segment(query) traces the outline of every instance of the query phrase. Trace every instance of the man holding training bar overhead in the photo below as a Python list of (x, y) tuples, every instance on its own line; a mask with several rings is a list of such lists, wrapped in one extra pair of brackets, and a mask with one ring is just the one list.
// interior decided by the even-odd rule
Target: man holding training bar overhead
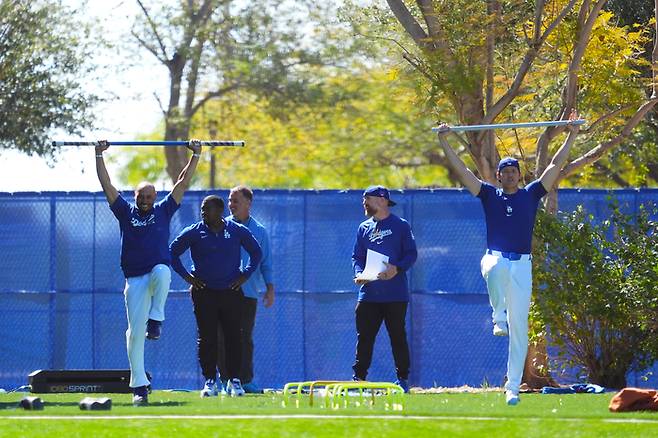
[(493, 317), (493, 334), (497, 336), (509, 336), (507, 369), (506, 400), (507, 405), (515, 405), (520, 401), (519, 392), (528, 346), (528, 317), (532, 288), (531, 241), (539, 201), (553, 187), (566, 160), (581, 123), (574, 109), (567, 124), (569, 135), (539, 179), (522, 188), (518, 187), (521, 175), (518, 161), (510, 156), (500, 160), (496, 174), (501, 187), (496, 187), (477, 178), (465, 165), (446, 140), (446, 136), (452, 129), (444, 123), (437, 130), (440, 144), (451, 166), (456, 172), (460, 180), (469, 191), (480, 199), (484, 210), (487, 233), (487, 250), (481, 261), (481, 272), (487, 286)]
[(144, 361), (144, 339), (158, 340), (160, 336), (165, 304), (171, 280), (169, 248), (169, 227), (172, 216), (176, 212), (189, 185), (198, 163), (201, 151), (201, 143), (197, 140), (190, 140), (186, 146), (193, 152), (188, 163), (180, 174), (171, 192), (162, 200), (156, 203), (157, 194), (154, 185), (148, 182), (141, 182), (135, 190), (135, 204), (130, 204), (123, 198), (112, 184), (103, 159), (103, 152), (109, 148), (108, 141), (99, 141), (95, 149), (97, 174), (111, 210), (119, 222), (121, 234), (121, 266), (126, 279), (124, 293), (128, 324), (126, 334), (127, 350), (131, 373), (129, 386), (133, 389), (133, 404), (137, 406), (148, 404), (148, 379), (145, 372)]

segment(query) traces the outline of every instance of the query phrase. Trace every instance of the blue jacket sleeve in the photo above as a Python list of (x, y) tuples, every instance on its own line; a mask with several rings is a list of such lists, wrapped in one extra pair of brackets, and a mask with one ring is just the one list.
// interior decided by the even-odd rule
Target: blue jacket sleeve
[(355, 277), (359, 275), (364, 270), (365, 266), (367, 250), (363, 244), (362, 239), (362, 227), (360, 226), (358, 230), (353, 250), (352, 259), (352, 265)]
[(254, 236), (246, 227), (240, 226), (240, 234), (241, 244), (245, 249), (249, 255), (249, 264), (241, 272), (249, 277), (255, 270), (261, 262), (263, 256), (261, 248)]
[(411, 228), (407, 221), (403, 222), (404, 229), (402, 237), (402, 251), (401, 258), (396, 265), (399, 270), (406, 271), (414, 264), (417, 258), (417, 250), (414, 237)]
[(171, 265), (175, 272), (179, 274), (183, 279), (190, 274), (189, 273), (182, 264), (180, 257), (187, 249), (189, 249), (192, 243), (191, 238), (192, 229), (188, 227), (181, 232), (171, 243), (169, 249), (170, 251)]
[(260, 244), (262, 253), (262, 258), (261, 262), (259, 266), (260, 272), (266, 285), (269, 284), (273, 284), (273, 269), (272, 262), (271, 253), (268, 234), (265, 230), (261, 230), (263, 231), (261, 240)]

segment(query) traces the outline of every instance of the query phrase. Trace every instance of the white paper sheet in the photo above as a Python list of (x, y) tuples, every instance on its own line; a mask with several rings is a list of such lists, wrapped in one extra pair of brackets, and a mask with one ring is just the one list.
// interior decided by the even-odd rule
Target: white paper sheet
[(356, 279), (363, 280), (372, 281), (377, 280), (377, 275), (382, 272), (386, 271), (386, 265), (383, 263), (387, 263), (389, 261), (389, 257), (378, 252), (368, 249), (366, 257), (366, 265), (363, 271)]

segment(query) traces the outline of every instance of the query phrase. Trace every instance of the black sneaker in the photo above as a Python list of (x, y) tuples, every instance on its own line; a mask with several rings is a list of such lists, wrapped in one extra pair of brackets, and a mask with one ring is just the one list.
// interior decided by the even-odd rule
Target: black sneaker
[(142, 386), (133, 388), (133, 406), (144, 406), (148, 404), (148, 390), (147, 386)]
[(146, 339), (153, 340), (158, 340), (161, 335), (162, 321), (152, 320), (154, 319), (149, 319), (147, 322)]

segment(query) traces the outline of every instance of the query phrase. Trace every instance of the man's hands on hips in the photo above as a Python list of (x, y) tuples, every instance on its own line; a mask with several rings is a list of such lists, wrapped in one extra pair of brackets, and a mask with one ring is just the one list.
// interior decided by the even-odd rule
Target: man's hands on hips
[(207, 286), (206, 285), (203, 281), (197, 278), (190, 274), (186, 278), (185, 276), (185, 281), (189, 283), (195, 289), (203, 289)]
[(229, 285), (230, 289), (238, 291), (242, 285), (247, 281), (248, 277), (243, 274), (241, 274)]

